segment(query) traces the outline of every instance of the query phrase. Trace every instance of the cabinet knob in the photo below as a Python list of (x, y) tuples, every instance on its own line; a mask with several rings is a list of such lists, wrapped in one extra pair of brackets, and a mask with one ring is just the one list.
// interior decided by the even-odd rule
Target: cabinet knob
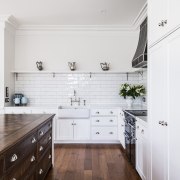
[(16, 178), (12, 178), (12, 180), (16, 180)]
[(52, 126), (51, 122), (49, 125), (50, 129)]
[(51, 140), (52, 139), (50, 135), (48, 139)]
[(121, 124), (122, 127), (125, 127), (123, 126), (125, 125)]
[(164, 122), (165, 121), (159, 121), (159, 123), (161, 126)]
[(43, 146), (40, 146), (39, 151), (42, 151), (44, 149)]
[(13, 154), (13, 156), (11, 158), (11, 162), (15, 162), (18, 158), (19, 157), (15, 154)]
[(36, 139), (37, 138), (33, 137), (31, 142), (32, 142), (33, 145), (36, 141)]
[(44, 132), (42, 131), (40, 131), (39, 135), (42, 136), (44, 135)]
[(142, 128), (141, 133), (144, 134), (144, 130)]
[(96, 120), (96, 122), (100, 122), (100, 120)]
[(167, 122), (164, 122), (164, 121), (160, 124), (163, 126), (168, 126)]
[(110, 122), (113, 122), (113, 120), (110, 120)]
[(111, 134), (113, 134), (113, 132), (108, 133)]
[(96, 114), (99, 114), (99, 111), (97, 111)]
[(110, 114), (113, 114), (113, 111), (110, 111)]
[(39, 171), (40, 176), (42, 173), (43, 175), (43, 170), (41, 168)]
[(139, 126), (137, 126), (137, 129), (139, 129)]
[(163, 20), (158, 24), (160, 27), (165, 27), (163, 26), (167, 24), (167, 20)]
[(101, 134), (98, 132), (96, 132), (96, 134)]
[(31, 158), (31, 162), (34, 162), (35, 160), (35, 158), (34, 154)]
[(52, 157), (50, 153), (48, 157), (50, 160)]

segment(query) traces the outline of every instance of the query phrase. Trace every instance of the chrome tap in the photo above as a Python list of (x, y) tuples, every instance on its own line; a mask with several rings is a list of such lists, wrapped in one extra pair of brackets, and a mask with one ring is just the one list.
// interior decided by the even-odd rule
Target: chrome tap
[(74, 100), (72, 97), (71, 100), (71, 105), (72, 107), (73, 103), (77, 102), (80, 107), (80, 98), (77, 99), (76, 94), (77, 94), (75, 90), (73, 92)]
[(72, 107), (73, 103), (78, 102), (79, 107), (80, 105), (80, 98), (76, 99), (76, 96), (75, 99), (72, 99), (71, 97), (71, 105)]

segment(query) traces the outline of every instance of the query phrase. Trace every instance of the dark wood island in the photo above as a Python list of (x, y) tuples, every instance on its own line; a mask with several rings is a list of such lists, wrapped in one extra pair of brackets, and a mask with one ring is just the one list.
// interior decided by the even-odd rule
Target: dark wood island
[(0, 115), (0, 180), (43, 180), (48, 172), (52, 165), (52, 131), (53, 119), (54, 115), (50, 115), (46, 114), (46, 115), (38, 114), (34, 115), (32, 114), (26, 115), (28, 114), (10, 114), (8, 115)]

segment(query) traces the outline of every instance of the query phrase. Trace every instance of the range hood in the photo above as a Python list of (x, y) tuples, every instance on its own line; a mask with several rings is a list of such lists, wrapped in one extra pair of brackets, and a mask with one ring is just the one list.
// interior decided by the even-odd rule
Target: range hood
[(132, 67), (137, 68), (147, 68), (147, 17), (140, 26), (140, 31), (139, 40), (136, 52), (132, 61)]

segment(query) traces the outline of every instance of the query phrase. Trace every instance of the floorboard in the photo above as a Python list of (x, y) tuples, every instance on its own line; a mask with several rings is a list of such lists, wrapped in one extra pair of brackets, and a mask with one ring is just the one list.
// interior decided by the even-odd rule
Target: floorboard
[(125, 156), (119, 145), (93, 145), (79, 144), (81, 145), (73, 144), (65, 144), (63, 145), (55, 145), (55, 166), (49, 172), (47, 176), (46, 180), (140, 180), (139, 176), (128, 161)]

